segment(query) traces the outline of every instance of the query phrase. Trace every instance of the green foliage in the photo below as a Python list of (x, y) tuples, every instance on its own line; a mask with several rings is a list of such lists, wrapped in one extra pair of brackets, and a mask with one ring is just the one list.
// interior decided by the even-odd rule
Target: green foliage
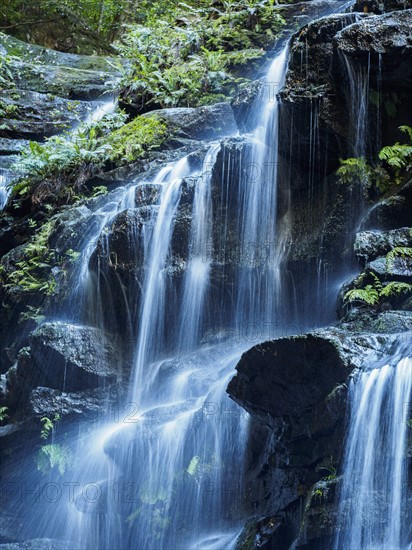
[(45, 316), (41, 313), (41, 309), (40, 308), (28, 305), (24, 311), (19, 315), (19, 323), (22, 323), (28, 321), (33, 321), (37, 324), (41, 323), (45, 320)]
[(16, 57), (7, 55), (0, 55), (0, 89), (6, 89), (10, 90), (11, 88), (15, 88), (15, 84), (13, 74), (11, 68), (11, 63), (17, 59)]
[(80, 257), (81, 253), (73, 250), (74, 249), (68, 249), (66, 252), (66, 257), (67, 255), (70, 261), (70, 262), (75, 263), (79, 257)]
[(95, 124), (81, 124), (76, 131), (57, 136), (53, 136), (41, 144), (37, 142), (30, 142), (27, 148), (23, 150), (19, 158), (12, 168), (20, 176), (11, 182), (13, 196), (18, 197), (25, 196), (37, 182), (50, 178), (60, 177), (63, 173), (69, 181), (72, 174), (77, 183), (83, 172), (88, 173), (86, 167), (97, 169), (102, 167), (110, 153), (110, 146), (106, 141), (106, 136), (112, 131), (120, 127), (126, 121), (126, 116), (121, 110), (113, 114), (108, 114)]
[[(412, 144), (403, 144), (396, 142), (395, 144), (383, 147), (378, 155), (378, 161), (371, 165), (363, 157), (340, 160), (341, 165), (338, 169), (336, 173), (342, 182), (346, 184), (352, 185), (359, 181), (364, 184), (366, 188), (374, 186), (380, 193), (385, 193), (391, 188), (392, 184), (397, 185), (401, 184), (405, 179), (406, 175), (410, 169), (412, 160)], [(403, 124), (398, 129), (408, 135), (409, 140), (412, 142), (412, 128)]]
[(8, 408), (7, 406), (3, 406), (1, 407), (0, 408), (0, 422), (3, 422), (8, 416), (8, 412), (7, 414)]
[(6, 289), (17, 287), (24, 292), (39, 292), (50, 296), (54, 293), (56, 286), (56, 282), (54, 278), (50, 273), (52, 266), (51, 262), (54, 257), (54, 251), (49, 248), (48, 240), (55, 224), (51, 221), (42, 226), (25, 247), (24, 252), (24, 257), (15, 263), (15, 269), (8, 274), (4, 268), (0, 272), (0, 278), (3, 284)]
[(107, 186), (102, 185), (100, 186), (94, 186), (92, 190), (92, 197), (96, 197), (104, 195), (108, 193), (108, 191)]
[(391, 146), (386, 146), (382, 148), (379, 154), (379, 159), (384, 161), (390, 166), (398, 170), (399, 170), (407, 166), (409, 160), (412, 154), (412, 145), (400, 144), (398, 142)]
[(379, 301), (380, 293), (371, 285), (366, 285), (366, 287), (362, 289), (353, 289), (349, 291), (345, 294), (345, 301), (351, 302), (360, 301), (372, 306), (376, 305)]
[[(362, 288), (354, 288), (345, 293), (344, 300), (346, 303), (361, 302), (369, 306), (376, 307), (380, 305), (383, 298), (390, 298), (398, 296), (401, 294), (408, 294), (412, 292), (412, 285), (404, 282), (394, 281), (384, 284), (380, 280), (372, 271), (368, 275), (373, 280), (373, 284), (368, 284)], [(368, 274), (362, 274), (354, 283), (359, 285)]]
[(50, 418), (46, 417), (42, 417), (41, 420), (42, 425), (41, 434), (41, 438), (43, 439), (47, 439), (52, 432), (55, 426), (55, 423), (60, 422), (61, 418), (59, 414), (55, 414), (52, 421)]
[(370, 185), (371, 168), (364, 157), (355, 158), (340, 159), (340, 166), (336, 173), (342, 182), (342, 183), (351, 185), (358, 181), (362, 182), (366, 185)]
[(145, 151), (160, 146), (167, 137), (168, 133), (166, 124), (157, 116), (151, 115), (137, 117), (121, 128), (111, 133), (107, 138), (107, 143), (110, 149), (110, 156), (111, 160), (133, 162), (143, 155)]
[[(196, 106), (205, 102), (204, 98), (219, 94), (230, 97), (246, 80), (237, 78), (228, 71), (228, 52), (235, 51), (238, 59), (245, 63), (262, 55), (261, 48), (272, 46), (285, 22), (274, 6), (274, 2), (270, 0), (240, 0), (236, 2), (215, 2), (212, 7), (207, 1), (182, 3), (162, 2), (162, 6), (155, 1), (139, 25), (131, 25), (116, 46), (120, 55), (130, 60), (121, 80), (121, 86), (130, 92), (141, 94), (143, 102), (163, 106)], [(241, 50), (249, 53), (241, 58)]]
[(48, 444), (40, 447), (36, 460), (37, 469), (45, 475), (49, 474), (56, 467), (61, 476), (66, 472), (72, 461), (72, 456), (69, 449), (59, 444)]
[(404, 282), (392, 281), (385, 285), (380, 293), (380, 297), (391, 297), (396, 296), (402, 294), (408, 294), (412, 292), (412, 285)]
[(412, 258), (412, 248), (408, 247), (396, 247), (390, 251), (386, 256), (386, 268), (389, 272), (398, 258), (404, 260), (408, 258)]

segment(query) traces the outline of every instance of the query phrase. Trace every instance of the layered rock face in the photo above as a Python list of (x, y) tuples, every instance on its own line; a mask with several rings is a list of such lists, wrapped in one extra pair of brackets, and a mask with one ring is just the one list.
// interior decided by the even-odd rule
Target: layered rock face
[[(380, 147), (399, 140), (398, 126), (410, 122), (408, 99), (411, 88), (412, 61), (410, 43), (411, 10), (402, 10), (380, 15), (354, 12), (321, 19), (303, 28), (292, 40), (289, 69), (285, 87), (281, 93), (282, 103), (281, 130), (287, 138), (280, 141), (280, 164), (279, 217), (289, 233), (288, 266), (291, 272), (304, 272), (307, 260), (311, 258), (315, 265), (320, 257), (330, 276), (350, 257), (354, 234), (348, 234), (347, 227), (359, 225), (364, 215), (364, 196), (340, 183), (335, 174), (340, 158), (365, 156), (376, 159)], [(410, 204), (410, 194), (406, 187), (389, 197), (370, 212), (365, 222), (365, 228), (385, 227), (389, 229), (409, 225), (407, 210)]]

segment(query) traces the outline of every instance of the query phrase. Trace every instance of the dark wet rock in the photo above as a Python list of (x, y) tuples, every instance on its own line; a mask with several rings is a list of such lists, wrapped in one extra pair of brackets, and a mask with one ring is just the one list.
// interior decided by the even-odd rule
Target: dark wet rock
[[(321, 550), (325, 550), (333, 546), (339, 516), (337, 496), (342, 479), (341, 477), (336, 477), (325, 469), (325, 479), (318, 482), (314, 485), (309, 494), (306, 501), (301, 530), (295, 544), (295, 548), (317, 548)], [(328, 475), (333, 478), (328, 480)]]
[[(64, 323), (45, 323), (30, 335), (32, 364), (30, 368), (33, 372), (26, 375), (34, 374), (38, 379), (38, 385), (46, 385), (52, 388), (68, 391), (75, 391), (89, 388), (114, 381), (121, 376), (121, 367), (114, 347), (100, 330), (89, 327)], [(19, 366), (19, 376), (25, 377)]]
[(299, 416), (324, 398), (333, 388), (335, 384), (344, 382), (349, 372), (349, 366), (339, 353), (339, 342), (312, 335), (301, 337), (287, 338), (261, 344), (251, 349), (243, 355), (237, 367), (238, 375), (229, 383), (228, 392), (240, 404), (250, 412), (267, 413), (274, 417), (289, 416)]
[(169, 132), (176, 138), (194, 139), (195, 140), (216, 139), (231, 135), (236, 134), (238, 130), (232, 109), (228, 103), (218, 103), (213, 105), (195, 108), (177, 108), (163, 109), (158, 111), (154, 111), (143, 116), (159, 116), (167, 124)]
[(270, 91), (270, 87), (261, 80), (257, 80), (250, 83), (244, 88), (232, 99), (231, 104), (236, 122), (241, 132), (249, 132), (253, 130), (258, 122), (256, 115), (254, 117), (254, 111), (253, 107), (263, 101), (274, 100), (274, 98), (269, 98)]
[[(236, 548), (244, 550), (259, 547), (260, 543), (266, 548), (289, 548), (298, 537), (299, 548), (330, 548), (336, 512), (336, 501), (334, 497), (335, 475), (342, 459), (347, 397), (347, 378), (353, 370), (361, 367), (364, 362), (369, 363), (385, 358), (397, 341), (398, 335), (375, 335), (368, 332), (351, 332), (337, 326), (301, 336), (269, 341), (254, 347), (243, 355), (238, 364), (236, 377), (228, 384), (228, 394), (252, 415), (253, 428), (250, 432), (245, 477), (245, 505), (251, 516)], [(323, 500), (317, 500), (321, 490), (325, 493)], [(325, 515), (321, 514), (321, 504), (325, 506)]]
[(412, 181), (409, 181), (394, 195), (379, 201), (368, 213), (362, 224), (362, 230), (375, 229), (388, 230), (405, 227), (411, 225), (412, 197)]
[(35, 417), (39, 418), (44, 417), (52, 418), (57, 415), (66, 422), (68, 418), (72, 422), (76, 420), (98, 422), (103, 416), (109, 412), (110, 406), (114, 404), (118, 396), (118, 390), (115, 386), (111, 388), (98, 389), (67, 393), (54, 389), (43, 387), (36, 388), (30, 392), (27, 409), (25, 415), (29, 418)]
[(352, 7), (352, 11), (368, 13), (377, 14), (381, 14), (385, 13), (399, 10), (403, 10), (412, 8), (412, 2), (409, 0), (356, 0)]
[(105, 305), (101, 309), (102, 320), (108, 330), (118, 331), (127, 338), (131, 337), (132, 331), (135, 324), (141, 292), (141, 287), (144, 267), (143, 262), (144, 254), (142, 238), (142, 231), (144, 226), (154, 215), (154, 210), (149, 206), (143, 206), (139, 208), (125, 210), (117, 215), (109, 225), (103, 229), (89, 263), (89, 268), (93, 278), (93, 297), (92, 302)]
[(68, 100), (49, 94), (40, 94), (36, 92), (19, 90), (12, 93), (4, 91), (0, 93), (0, 100), (3, 104), (5, 109), (9, 109), (9, 113), (2, 121), (1, 135), (8, 137), (38, 139), (60, 133), (80, 122), (91, 109), (91, 105), (84, 102)]
[(332, 64), (334, 56), (334, 47), (333, 40), (339, 31), (354, 23), (358, 16), (351, 14), (339, 14), (322, 19), (313, 22), (304, 27), (293, 39), (288, 72), (284, 88), (281, 93), (281, 98), (287, 101), (304, 102), (308, 99), (312, 100), (322, 97), (334, 88), (333, 69)]
[[(401, 66), (404, 71), (403, 76), (406, 80), (406, 85), (411, 72), (407, 68), (407, 60), (410, 58), (412, 46), (410, 43), (410, 27), (412, 20), (412, 10), (405, 10), (377, 16), (374, 16), (365, 18), (360, 22), (355, 23), (345, 28), (335, 36), (335, 40), (339, 51), (340, 51), (351, 57), (360, 58), (375, 53), (384, 54), (382, 59), (393, 62), (392, 71)], [(402, 52), (401, 59), (395, 59)], [(395, 81), (400, 84), (400, 78)]]
[(147, 206), (153, 206), (160, 203), (161, 188), (161, 184), (156, 184), (148, 183), (150, 184), (143, 183), (145, 184), (138, 185), (136, 189), (136, 207)]
[(412, 247), (412, 232), (411, 228), (406, 227), (385, 232), (375, 231), (364, 231), (357, 234), (354, 246), (356, 256), (364, 263), (386, 254), (396, 247)]
[(373, 272), (383, 281), (398, 280), (407, 282), (412, 281), (412, 258), (406, 257), (397, 257), (394, 261), (389, 264), (386, 257), (379, 257), (374, 260), (366, 264), (366, 271)]
[(341, 319), (340, 326), (343, 330), (354, 332), (365, 332), (391, 334), (399, 334), (402, 339), (410, 338), (410, 334), (412, 330), (412, 313), (408, 311), (391, 310), (382, 312), (376, 312), (369, 310), (353, 308)]
[(112, 64), (113, 59), (97, 56), (86, 56), (64, 53), (38, 46), (27, 44), (10, 36), (0, 33), (0, 48), (2, 52), (18, 58), (10, 60), (10, 68), (18, 88), (41, 93), (48, 93), (63, 97), (74, 99), (95, 99), (108, 92), (107, 82), (117, 73)]

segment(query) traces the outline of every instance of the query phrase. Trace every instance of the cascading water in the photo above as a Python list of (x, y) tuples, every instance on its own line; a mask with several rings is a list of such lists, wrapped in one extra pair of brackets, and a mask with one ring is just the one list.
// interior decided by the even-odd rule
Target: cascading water
[[(163, 168), (151, 182), (137, 181), (110, 195), (111, 200), (92, 213), (93, 227), (83, 238), (79, 248), (82, 254), (71, 312), (89, 310), (91, 288), (100, 289), (89, 270), (90, 259), (100, 239), (103, 259), (110, 259), (109, 237), (113, 220), (122, 211), (135, 209), (135, 191), (149, 183), (161, 188), (158, 201), (135, 225), (130, 244), (142, 251), (144, 268), (138, 284), (141, 290), (131, 382), (127, 399), (123, 421), (113, 422), (110, 413), (96, 428), (85, 425), (65, 443), (75, 458), (73, 469), (62, 477), (71, 497), (40, 517), (33, 510), (26, 526), (27, 532), (67, 539), (74, 548), (91, 549), (232, 548), (243, 523), (241, 478), (250, 417), (230, 401), (225, 392), (240, 356), (254, 341), (228, 338), (217, 344), (205, 343), (207, 328), (218, 329), (213, 312), (206, 307), (213, 293), (212, 272), (225, 269), (216, 262), (213, 248), (214, 212), (213, 184), (227, 190), (230, 175), (224, 172), (219, 182), (215, 182), (214, 168), (221, 149), (221, 143), (209, 144), (201, 169), (192, 169), (189, 156)], [(271, 64), (265, 83), (270, 90), (269, 101), (255, 105), (255, 114), (260, 123), (254, 135), (247, 160), (249, 169), (238, 181), (235, 223), (240, 256), (238, 264), (233, 267), (233, 290), (227, 303), (219, 294), (219, 302), (228, 312), (227, 325), (241, 331), (251, 323), (262, 327), (276, 319), (277, 295), (279, 291), (279, 248), (276, 236), (278, 121), (279, 102), (276, 96), (285, 79), (289, 48), (285, 46)], [(177, 266), (173, 254), (176, 215), (182, 204), (182, 190), (190, 188), (190, 181), (194, 187), (186, 257)], [(82, 319), (99, 326), (105, 305), (101, 299), (94, 316), (85, 315)], [(175, 285), (173, 277), (177, 271), (183, 274)], [(262, 333), (257, 333), (255, 341), (262, 339)], [(226, 242), (218, 244), (224, 250)]]
[(351, 549), (362, 550), (407, 550), (411, 548), (411, 506), (410, 477), (408, 473), (408, 458), (411, 452), (412, 382), (412, 367), (411, 350), (403, 346), (391, 358), (388, 364), (355, 374), (350, 383), (349, 390), (349, 402), (350, 414), (343, 469), (343, 477), (338, 515), (338, 533), (335, 544), (335, 550)]
[(254, 137), (254, 141), (245, 178), (241, 182), (239, 202), (240, 211), (238, 232), (240, 240), (240, 266), (238, 272), (236, 307), (235, 317), (238, 328), (250, 323), (266, 322), (272, 319), (275, 308), (276, 294), (279, 290), (275, 241), (276, 229), (276, 214), (278, 147), (278, 101), (277, 94), (284, 83), (287, 65), (289, 47), (286, 45), (271, 64), (264, 86), (268, 96), (263, 107), (258, 104), (260, 122)]

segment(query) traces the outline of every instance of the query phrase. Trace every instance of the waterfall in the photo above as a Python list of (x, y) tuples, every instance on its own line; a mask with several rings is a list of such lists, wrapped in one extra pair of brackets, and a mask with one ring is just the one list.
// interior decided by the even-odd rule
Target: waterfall
[(7, 187), (11, 179), (9, 172), (4, 168), (0, 167), (0, 210), (4, 207), (7, 201), (9, 193)]
[(343, 468), (343, 478), (340, 496), (338, 518), (338, 532), (335, 544), (335, 550), (351, 549), (362, 550), (410, 550), (410, 524), (411, 520), (410, 491), (408, 484), (408, 457), (411, 451), (411, 431), (410, 420), (412, 416), (412, 360), (409, 350), (402, 349), (393, 355), (390, 363), (365, 371), (357, 373), (350, 382), (349, 391), (349, 402), (350, 414)]
[(279, 290), (278, 263), (276, 255), (276, 213), (278, 154), (278, 125), (279, 101), (276, 95), (284, 83), (287, 66), (289, 47), (287, 43), (271, 64), (264, 83), (265, 94), (258, 99), (257, 113), (259, 124), (255, 134), (247, 166), (241, 182), (239, 193), (239, 223), (238, 232), (240, 240), (240, 265), (238, 271), (235, 320), (237, 327), (243, 327), (248, 323), (259, 323), (271, 320), (275, 309), (276, 294)]
[[(26, 533), (64, 538), (76, 549), (212, 549), (233, 548), (244, 521), (244, 488), (241, 483), (250, 425), (250, 417), (227, 397), (226, 387), (243, 352), (262, 338), (262, 326), (277, 326), (277, 308), (280, 290), (279, 264), (282, 251), (276, 233), (279, 100), (277, 95), (285, 80), (289, 51), (286, 44), (272, 62), (264, 84), (270, 100), (258, 99), (253, 110), (259, 127), (252, 136), (244, 170), (231, 189), (230, 161), (216, 176), (217, 161), (222, 151), (222, 143), (209, 143), (197, 152), (203, 158), (202, 166), (193, 168), (190, 155), (163, 167), (150, 181), (139, 178), (104, 198), (90, 215), (91, 225), (81, 237), (77, 249), (82, 253), (68, 315), (103, 329), (102, 313), (112, 305), (109, 291), (103, 293), (104, 269), (99, 265), (97, 278), (90, 270), (90, 262), (99, 242), (102, 262), (110, 259), (110, 236), (116, 217), (125, 211), (136, 210), (136, 191), (150, 184), (160, 188), (160, 196), (133, 228), (129, 245), (141, 251), (142, 269), (137, 282), (140, 292), (137, 309), (131, 379), (126, 400), (121, 403), (114, 422), (111, 410), (93, 426), (82, 424), (78, 433), (63, 433), (62, 439), (74, 458), (73, 470), (65, 474), (58, 484), (69, 489), (70, 497), (49, 508), (27, 509)], [(178, 213), (183, 208), (188, 209), (188, 242), (178, 242), (184, 249), (183, 257), (176, 258), (174, 243)], [(231, 244), (226, 238), (232, 230), (240, 254), (230, 266), (232, 280), (216, 258)], [(234, 231), (225, 217), (223, 227), (215, 228), (215, 214), (224, 209), (222, 200), (230, 194), (234, 196)], [(220, 319), (211, 304), (219, 303), (224, 310), (227, 324), (238, 332), (219, 339), (207, 332), (218, 332)], [(250, 325), (261, 327), (252, 338), (236, 337)], [(126, 300), (122, 307), (131, 308), (136, 304)], [(221, 276), (213, 289), (215, 271)], [(215, 232), (224, 237), (217, 244)]]

